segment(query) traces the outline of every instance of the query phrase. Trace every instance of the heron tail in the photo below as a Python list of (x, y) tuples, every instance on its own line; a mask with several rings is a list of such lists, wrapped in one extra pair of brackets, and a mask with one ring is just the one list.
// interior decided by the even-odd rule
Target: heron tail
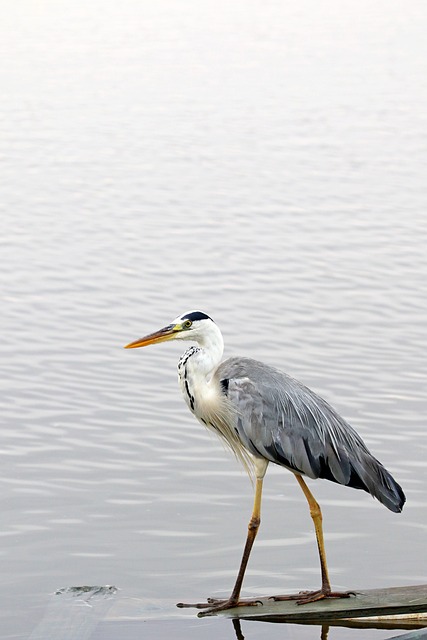
[(350, 452), (347, 447), (340, 447), (336, 450), (328, 445), (326, 459), (320, 456), (315, 462), (311, 457), (311, 465), (312, 477), (321, 477), (346, 486), (363, 490), (369, 493), (390, 510), (397, 513), (401, 512), (406, 500), (403, 490), (390, 473), (369, 451), (361, 441), (359, 450)]
[(360, 460), (354, 458), (351, 462), (351, 473), (348, 485), (352, 487), (365, 490), (378, 500), (391, 511), (397, 513), (401, 512), (405, 503), (406, 499), (405, 495), (401, 487), (383, 465), (375, 458), (371, 454), (367, 454)]

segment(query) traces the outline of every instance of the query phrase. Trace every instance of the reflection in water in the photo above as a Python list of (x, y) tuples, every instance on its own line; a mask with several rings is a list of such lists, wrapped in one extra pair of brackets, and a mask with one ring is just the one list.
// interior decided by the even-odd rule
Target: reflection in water
[(321, 640), (326, 640), (328, 639), (329, 631), (330, 628), (329, 625), (323, 624), (321, 628), (321, 634), (320, 636)]
[(233, 626), (236, 636), (236, 640), (245, 640), (245, 638), (242, 632), (240, 619), (236, 618), (235, 617), (232, 621)]
[[(403, 640), (423, 640), (427, 638), (427, 634), (426, 623), (405, 621), (401, 620), (390, 621), (384, 620), (371, 621), (367, 620), (342, 620), (331, 623), (325, 623), (321, 624), (309, 623), (310, 631), (314, 631), (308, 636), (313, 640), (317, 637), (321, 640), (328, 640), (331, 628), (340, 629), (347, 628), (361, 631), (362, 629), (369, 630), (379, 629), (390, 630), (400, 630), (411, 629), (411, 632), (392, 636), (386, 636), (391, 640), (400, 638)], [(232, 622), (236, 640), (251, 640), (250, 622), (248, 625), (248, 633), (246, 637), (242, 631), (240, 618), (234, 618)], [(315, 633), (316, 627), (319, 631), (318, 637)], [(276, 623), (274, 624), (283, 624), (289, 627), (288, 623)]]
[[(240, 619), (237, 618), (232, 620), (233, 627), (236, 635), (236, 640), (245, 640), (245, 637), (242, 632)], [(320, 627), (320, 640), (328, 640), (330, 625), (322, 624)]]

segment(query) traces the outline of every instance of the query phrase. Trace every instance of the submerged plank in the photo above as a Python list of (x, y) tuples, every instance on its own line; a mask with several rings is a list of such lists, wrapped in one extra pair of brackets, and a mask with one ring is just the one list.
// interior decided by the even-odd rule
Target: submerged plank
[(31, 634), (29, 640), (76, 640), (90, 640), (99, 622), (104, 619), (115, 599), (118, 588), (109, 585), (101, 586), (75, 586), (58, 589), (52, 597), (47, 607), (43, 618)]
[(426, 614), (426, 625), (427, 623), (427, 585), (416, 585), (414, 586), (396, 587), (379, 589), (357, 590), (355, 596), (343, 599), (329, 599), (303, 605), (299, 605), (294, 601), (283, 601), (275, 602), (268, 598), (259, 598), (263, 605), (251, 606), (240, 606), (223, 612), (224, 616), (240, 618), (289, 622), (319, 622), (353, 618), (379, 617), (390, 616), (401, 616), (413, 614)]

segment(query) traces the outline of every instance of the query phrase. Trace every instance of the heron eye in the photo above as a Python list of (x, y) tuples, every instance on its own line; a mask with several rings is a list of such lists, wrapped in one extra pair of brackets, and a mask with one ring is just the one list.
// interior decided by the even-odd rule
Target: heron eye
[(188, 329), (192, 326), (192, 322), (191, 320), (187, 320), (183, 323), (183, 327), (186, 329)]

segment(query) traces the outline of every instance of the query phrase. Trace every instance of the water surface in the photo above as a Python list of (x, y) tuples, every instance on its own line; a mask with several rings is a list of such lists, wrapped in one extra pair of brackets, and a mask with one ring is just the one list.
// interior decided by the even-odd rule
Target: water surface
[[(405, 489), (408, 503), (401, 515), (392, 514), (364, 493), (319, 481), (310, 485), (322, 506), (331, 577), (336, 588), (369, 588), (426, 582), (426, 316), (427, 309), (426, 136), (426, 14), (424, 2), (355, 2), (193, 1), (59, 3), (24, 0), (0, 7), (1, 88), (0, 114), (2, 195), (0, 247), (2, 365), (1, 388), (1, 637), (26, 639), (42, 618), (56, 588), (82, 584), (117, 585), (122, 597), (160, 603), (162, 614), (148, 622), (152, 637), (235, 637), (229, 621), (202, 621), (174, 609), (174, 602), (228, 594), (234, 581), (252, 503), (252, 488), (242, 469), (185, 409), (176, 382), (176, 364), (183, 345), (171, 344), (133, 352), (122, 350), (124, 344), (171, 321), (179, 313), (199, 307), (209, 313), (223, 330), (227, 355), (240, 354), (258, 358), (286, 370), (326, 397), (353, 425)], [(315, 543), (306, 503), (290, 473), (271, 467), (266, 478), (262, 525), (245, 581), (246, 596), (318, 587), (319, 573)], [(245, 624), (246, 639), (283, 637), (320, 638), (319, 628)], [(363, 632), (333, 628), (330, 638), (363, 637)], [(365, 637), (389, 638), (391, 632), (369, 631)]]

